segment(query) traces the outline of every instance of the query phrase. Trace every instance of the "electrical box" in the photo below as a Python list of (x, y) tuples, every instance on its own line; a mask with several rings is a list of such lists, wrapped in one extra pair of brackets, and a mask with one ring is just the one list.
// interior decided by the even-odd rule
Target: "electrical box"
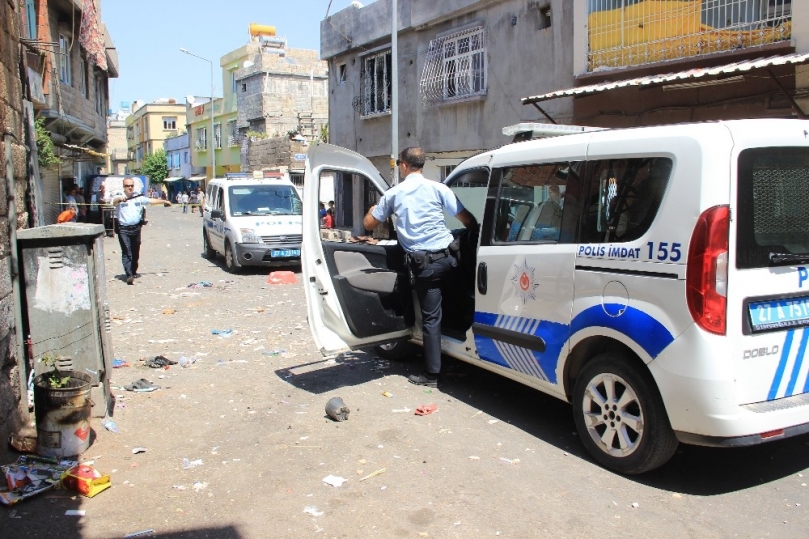
[(106, 293), (103, 245), (104, 226), (99, 224), (65, 223), (16, 231), (23, 299), (23, 323), (28, 345), (26, 350), (36, 376), (50, 368), (39, 361), (47, 352), (59, 356), (58, 369), (87, 373), (92, 379), (93, 416), (104, 417), (113, 405), (109, 379), (112, 371), (113, 353), (110, 330), (109, 306)]

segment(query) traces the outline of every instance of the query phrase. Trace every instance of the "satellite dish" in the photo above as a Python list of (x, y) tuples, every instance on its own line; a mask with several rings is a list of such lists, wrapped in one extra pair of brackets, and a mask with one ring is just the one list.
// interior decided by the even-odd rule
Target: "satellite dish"
[(192, 95), (187, 95), (186, 98), (187, 103), (191, 106), (193, 106), (195, 102), (195, 97)]

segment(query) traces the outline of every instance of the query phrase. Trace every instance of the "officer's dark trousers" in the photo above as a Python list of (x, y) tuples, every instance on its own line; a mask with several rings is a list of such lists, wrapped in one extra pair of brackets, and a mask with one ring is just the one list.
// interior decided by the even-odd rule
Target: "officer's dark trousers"
[(415, 285), (422, 317), (423, 340), (426, 368), (426, 373), (437, 374), (441, 371), (441, 338), (442, 302), (441, 281), (451, 277), (456, 261), (451, 255), (429, 263), (419, 273), (416, 269), (416, 281)]
[(141, 231), (142, 225), (119, 226), (118, 237), (122, 255), (122, 264), (127, 277), (136, 275), (138, 269), (139, 253), (141, 242)]

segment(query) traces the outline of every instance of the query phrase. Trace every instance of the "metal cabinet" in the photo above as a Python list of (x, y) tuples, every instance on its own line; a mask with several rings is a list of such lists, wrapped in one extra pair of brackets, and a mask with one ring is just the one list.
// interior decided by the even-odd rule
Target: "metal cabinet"
[(48, 351), (60, 357), (59, 368), (87, 373), (92, 379), (93, 416), (103, 417), (113, 404), (109, 380), (111, 376), (113, 356), (110, 328), (110, 317), (106, 289), (103, 246), (104, 226), (98, 224), (68, 223), (16, 231), (23, 299), (23, 326), (28, 339), (27, 351), (32, 361), (35, 376), (49, 369), (38, 360)]

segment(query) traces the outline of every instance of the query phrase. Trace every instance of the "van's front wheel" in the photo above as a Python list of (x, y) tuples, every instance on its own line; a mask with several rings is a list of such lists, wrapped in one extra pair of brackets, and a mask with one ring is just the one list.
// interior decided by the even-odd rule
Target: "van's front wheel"
[(225, 263), (227, 271), (231, 273), (238, 273), (242, 267), (238, 265), (235, 257), (235, 253), (232, 246), (231, 242), (227, 241), (225, 244)]
[(577, 430), (582, 442), (587, 450), (602, 466), (623, 474), (639, 474), (656, 468), (666, 463), (676, 451), (678, 442), (671, 427), (661, 398), (649, 373), (642, 367), (636, 367), (620, 354), (606, 353), (595, 358), (584, 367), (574, 388), (573, 405)]

